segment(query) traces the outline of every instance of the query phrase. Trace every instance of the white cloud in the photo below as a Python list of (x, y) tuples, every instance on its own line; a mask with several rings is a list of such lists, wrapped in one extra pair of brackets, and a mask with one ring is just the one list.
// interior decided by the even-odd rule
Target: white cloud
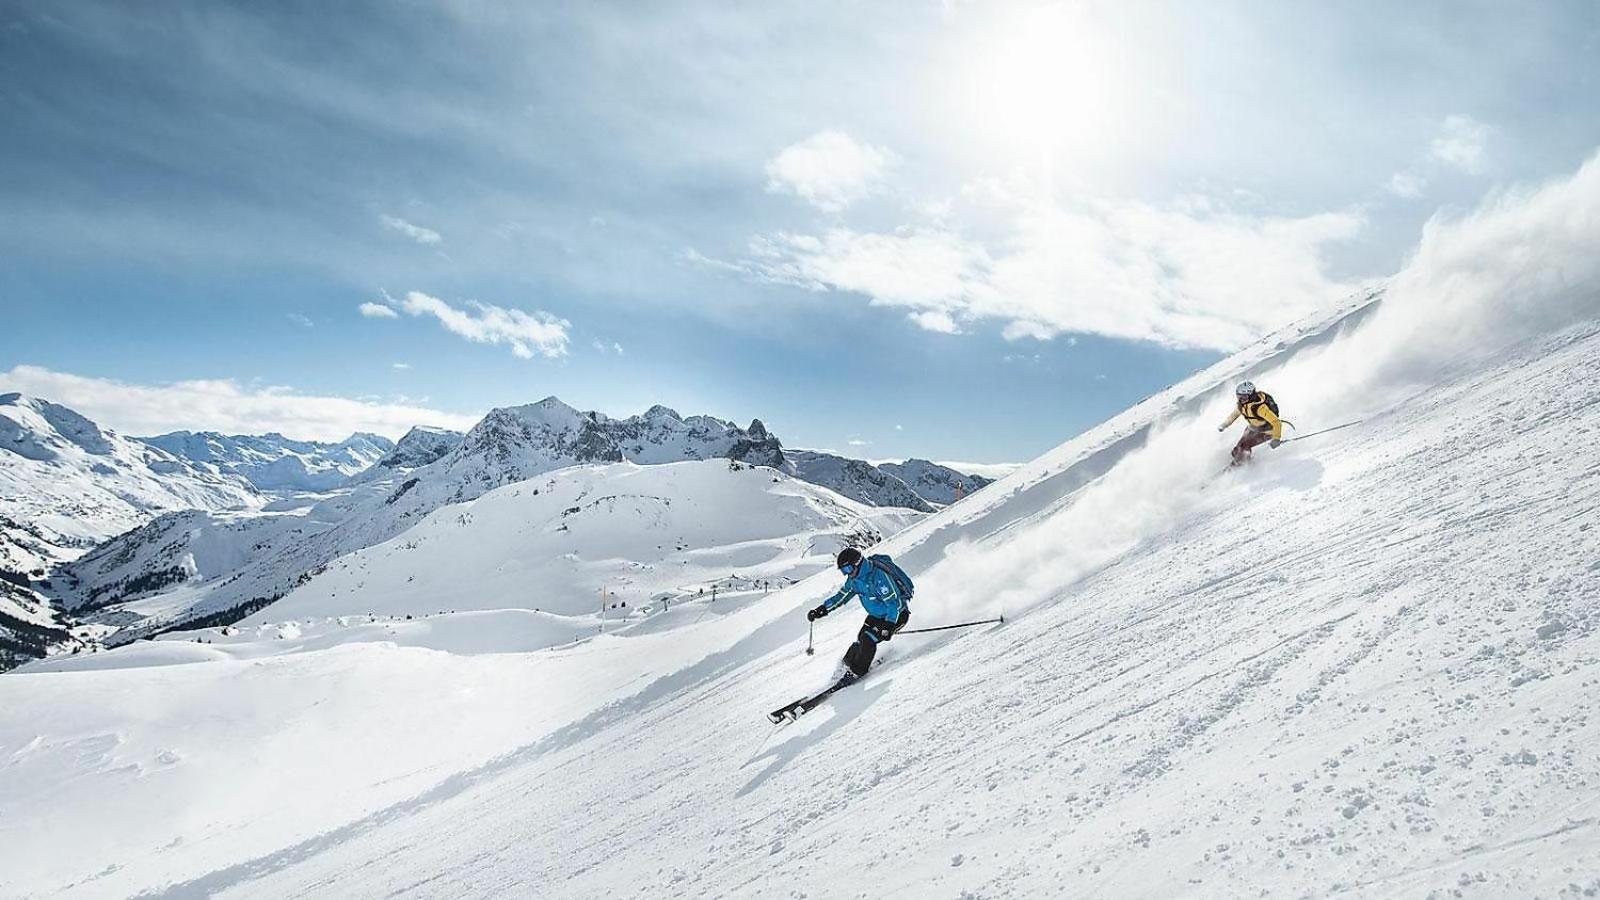
[(358, 308), (361, 315), (370, 318), (398, 318), (398, 314), (391, 306), (372, 302), (363, 302)]
[(392, 363), (392, 368), (396, 370), (408, 370), (412, 368), (410, 364), (402, 362)]
[(1396, 196), (1409, 199), (1420, 197), (1428, 183), (1426, 177), (1412, 172), (1398, 172), (1392, 176), (1386, 187), (1388, 191)]
[(906, 306), (931, 311), (958, 309), (971, 286), (982, 279), (991, 262), (985, 249), (941, 228), (883, 234), (863, 233), (838, 227), (820, 236), (781, 233), (756, 239), (752, 245), (753, 269), (764, 279), (819, 291), (842, 290), (865, 294), (881, 305)]
[(432, 296), (412, 291), (399, 303), (400, 309), (413, 316), (433, 316), (449, 331), (474, 342), (508, 345), (516, 356), (527, 359), (538, 355), (553, 358), (565, 356), (568, 351), (570, 322), (541, 311), (528, 312), (470, 301), (471, 310), (459, 308)]
[(298, 439), (339, 441), (360, 430), (398, 437), (415, 425), (427, 424), (465, 431), (480, 417), (456, 414), (417, 406), (340, 397), (299, 394), (289, 387), (245, 386), (231, 379), (182, 381), (166, 384), (134, 384), (108, 379), (80, 376), (21, 364), (0, 375), (0, 389), (20, 391), (67, 405), (96, 421), (129, 435), (148, 435), (183, 429), (255, 434), (275, 431)]
[(384, 227), (399, 233), (422, 245), (434, 245), (442, 242), (442, 235), (437, 231), (416, 225), (400, 218), (382, 214), (380, 221)]
[(910, 319), (924, 329), (930, 331), (948, 334), (959, 334), (960, 330), (955, 321), (948, 312), (935, 310), (931, 311), (915, 312), (910, 314)]
[(1470, 173), (1481, 172), (1485, 165), (1485, 150), (1491, 131), (1489, 126), (1466, 115), (1454, 114), (1446, 117), (1442, 124), (1440, 134), (1431, 142), (1430, 155), (1434, 160)]
[(819, 235), (781, 233), (757, 238), (742, 268), (760, 280), (865, 295), (875, 305), (903, 307), (919, 327), (942, 332), (955, 332), (964, 321), (1001, 321), (1006, 339), (1048, 339), (1067, 332), (1086, 332), (1183, 348), (1233, 349), (1352, 290), (1352, 286), (1326, 277), (1323, 248), (1356, 235), (1364, 221), (1355, 213), (1328, 213), (1298, 218), (1235, 214), (1216, 202), (1202, 212), (1191, 202), (1179, 209), (1131, 201), (1089, 203), (1071, 207), (1042, 204), (991, 189), (967, 194), (992, 208), (980, 211), (1006, 223), (997, 236), (979, 242), (947, 226), (904, 229), (888, 233), (864, 233), (840, 227)]
[(981, 463), (961, 461), (937, 461), (937, 465), (942, 465), (962, 473), (977, 475), (987, 478), (996, 479), (1002, 478), (1022, 467), (1023, 463)]
[(287, 318), (293, 323), (304, 328), (314, 328), (314, 322), (308, 317), (299, 313), (288, 313)]
[(602, 354), (614, 354), (620, 356), (624, 354), (624, 350), (620, 343), (614, 342), (608, 343), (599, 339), (592, 340), (592, 347), (598, 352)]
[(816, 134), (784, 149), (766, 165), (768, 192), (792, 194), (827, 212), (837, 212), (869, 194), (895, 159), (891, 151), (858, 142), (843, 132), (828, 130)]
[(854, 438), (847, 441), (847, 445), (853, 447), (858, 447), (869, 446), (871, 442), (869, 441), (857, 438)]

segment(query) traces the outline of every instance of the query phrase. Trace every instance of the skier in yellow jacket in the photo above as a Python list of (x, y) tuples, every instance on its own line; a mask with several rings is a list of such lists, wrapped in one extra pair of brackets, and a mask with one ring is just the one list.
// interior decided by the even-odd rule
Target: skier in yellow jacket
[(1276, 403), (1268, 393), (1258, 390), (1251, 381), (1243, 381), (1236, 388), (1237, 407), (1227, 419), (1217, 428), (1219, 432), (1225, 431), (1234, 421), (1243, 417), (1247, 426), (1245, 433), (1232, 450), (1233, 465), (1238, 465), (1248, 460), (1254, 447), (1268, 441), (1273, 449), (1277, 448), (1283, 440), (1283, 420), (1278, 417)]

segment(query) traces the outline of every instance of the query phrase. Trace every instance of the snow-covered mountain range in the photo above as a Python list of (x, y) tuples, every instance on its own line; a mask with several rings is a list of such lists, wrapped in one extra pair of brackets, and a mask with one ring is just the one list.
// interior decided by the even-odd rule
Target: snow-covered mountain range
[(438, 460), (456, 448), (463, 438), (463, 433), (427, 426), (415, 426), (406, 433), (387, 454), (366, 470), (353, 476), (361, 480), (371, 480), (384, 477), (393, 473), (422, 467)]
[(0, 395), (0, 570), (40, 577), (52, 565), (77, 556), (95, 544), (138, 525), (163, 512), (184, 509), (255, 509), (265, 500), (245, 479), (200, 465), (100, 426), (66, 407), (38, 398), (8, 392)]
[(272, 602), (339, 556), (393, 538), (442, 505), (469, 501), (491, 490), (568, 467), (626, 461), (646, 465), (717, 458), (771, 468), (869, 506), (927, 512), (951, 500), (950, 481), (983, 482), (927, 463), (915, 473), (934, 500), (925, 499), (887, 468), (812, 451), (787, 451), (758, 419), (745, 428), (710, 416), (683, 417), (662, 405), (625, 420), (577, 410), (552, 397), (534, 404), (493, 410), (466, 435), (419, 425), (394, 444), (378, 436), (358, 434), (338, 444), (288, 440), (280, 435), (243, 436), (181, 432), (145, 439), (126, 439), (55, 403), (7, 394), (0, 483), (11, 487), (0, 499), (0, 567), (41, 582), (54, 567), (58, 575), (46, 589), (57, 601), (115, 642), (178, 624), (232, 619)]
[(225, 435), (214, 432), (178, 431), (139, 439), (175, 456), (244, 478), (261, 491), (326, 491), (341, 486), (354, 476), (368, 469), (396, 449), (396, 443), (377, 434), (357, 433), (338, 443), (293, 440), (275, 432), (262, 435)]
[(795, 477), (828, 487), (845, 496), (883, 506), (900, 506), (923, 512), (932, 512), (936, 507), (897, 476), (870, 462), (842, 457), (821, 451), (785, 450), (780, 467)]
[[(630, 463), (653, 466), (691, 460), (772, 468), (871, 507), (927, 512), (934, 508), (894, 476), (870, 464), (803, 452), (788, 454), (757, 419), (747, 429), (709, 416), (684, 417), (662, 406), (620, 421), (595, 412), (581, 412), (552, 397), (534, 404), (493, 410), (465, 435), (418, 429), (407, 435), (391, 453), (342, 488), (309, 505), (276, 503), (253, 515), (193, 510), (165, 516), (104, 544), (63, 569), (57, 597), (83, 620), (118, 631), (108, 639), (119, 642), (173, 628), (233, 621), (261, 609), (312, 580), (339, 557), (398, 537), (444, 506), (472, 501), (494, 490), (572, 467)], [(719, 515), (764, 520), (764, 510), (739, 507)], [(816, 531), (816, 523), (791, 515), (794, 535)]]
[(879, 463), (878, 468), (900, 479), (921, 497), (934, 504), (945, 506), (955, 502), (991, 483), (992, 479), (976, 474), (963, 473), (944, 465), (921, 459), (911, 458), (902, 463)]

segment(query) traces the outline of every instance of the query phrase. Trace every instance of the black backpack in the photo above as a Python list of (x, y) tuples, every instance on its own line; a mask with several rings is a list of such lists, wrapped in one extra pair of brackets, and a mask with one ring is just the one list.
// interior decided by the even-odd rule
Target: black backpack
[(1279, 416), (1279, 409), (1275, 400), (1271, 395), (1264, 391), (1258, 391), (1261, 400), (1247, 403), (1240, 403), (1239, 409), (1242, 414), (1248, 407), (1257, 403), (1263, 403), (1273, 412), (1275, 416)]
[(869, 562), (889, 576), (894, 583), (901, 600), (908, 602), (914, 594), (914, 584), (907, 574), (886, 554), (876, 554), (867, 558)]

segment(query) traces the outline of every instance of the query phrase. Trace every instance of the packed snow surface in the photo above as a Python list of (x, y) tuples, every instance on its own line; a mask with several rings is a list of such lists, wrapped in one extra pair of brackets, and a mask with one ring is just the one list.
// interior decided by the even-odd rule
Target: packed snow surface
[[(1253, 896), (1579, 897), (1600, 891), (1600, 565), (1594, 536), (1600, 503), (1600, 257), (1600, 163), (1567, 182), (1503, 199), (1463, 222), (1437, 224), (1387, 292), (1275, 336), (1145, 402), (885, 543), (917, 580), (913, 628), (1007, 612), (1005, 625), (894, 639), (875, 673), (790, 727), (768, 726), (762, 713), (824, 684), (861, 618), (852, 606), (820, 622), (810, 657), (802, 612), (838, 586), (830, 572), (683, 629), (602, 635), (532, 653), (465, 655), (380, 641), (250, 659), (92, 671), (23, 670), (0, 678), (0, 838), (8, 893), (24, 896), (834, 897)], [(1249, 467), (1225, 472), (1230, 383), (1247, 376), (1273, 392), (1306, 439), (1259, 451)]]

